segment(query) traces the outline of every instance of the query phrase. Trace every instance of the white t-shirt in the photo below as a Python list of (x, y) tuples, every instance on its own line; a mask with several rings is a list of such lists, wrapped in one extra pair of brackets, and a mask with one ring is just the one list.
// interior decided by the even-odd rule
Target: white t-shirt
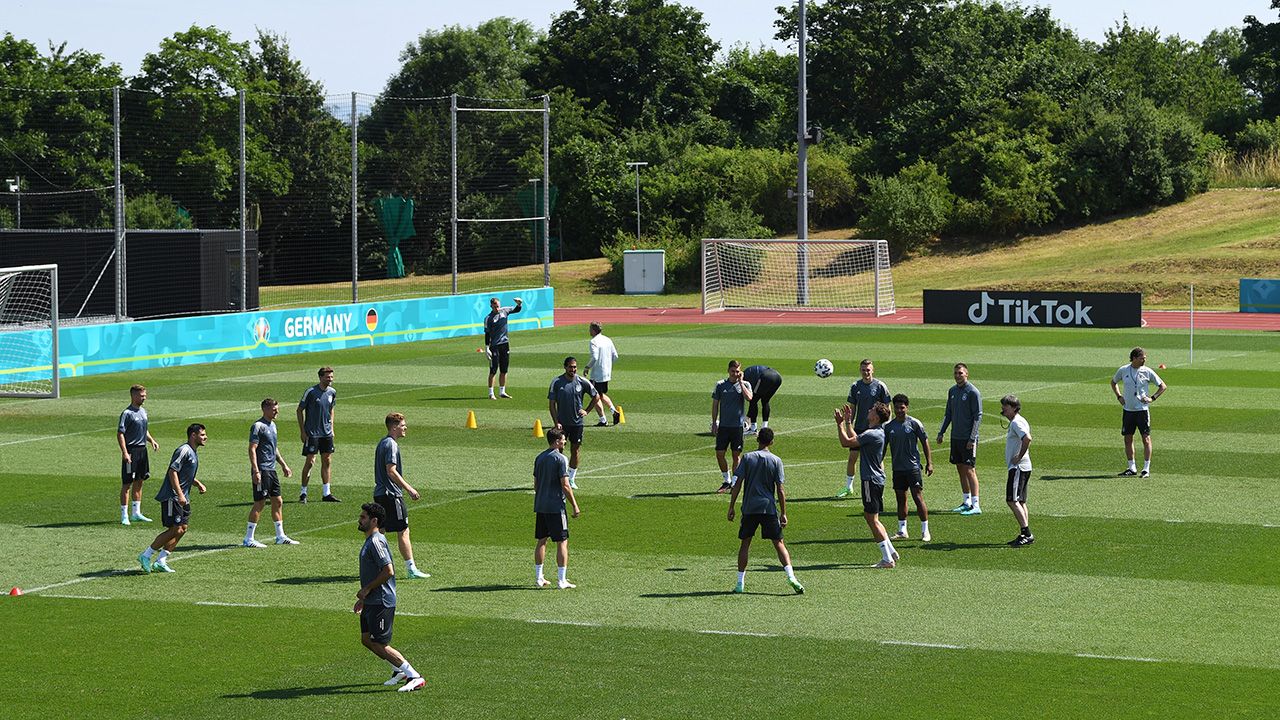
[[(1020, 451), (1023, 438), (1030, 438), (1030, 430), (1029, 423), (1019, 414), (1015, 414), (1014, 418), (1010, 421), (1006, 441), (1006, 461), (1008, 469), (1015, 468), (1014, 460)], [(1026, 473), (1032, 470), (1032, 466), (1029, 450), (1015, 466)]]
[(589, 352), (591, 357), (589, 379), (594, 382), (606, 382), (611, 379), (612, 365), (618, 354), (612, 340), (603, 333), (599, 333), (589, 340)]
[(1131, 364), (1126, 364), (1118, 369), (1113, 378), (1113, 382), (1119, 385), (1123, 384), (1122, 397), (1124, 401), (1124, 409), (1128, 411), (1144, 411), (1148, 409), (1149, 402), (1144, 402), (1143, 398), (1150, 398), (1151, 394), (1150, 387), (1153, 383), (1158, 387), (1163, 382), (1156, 373), (1145, 365), (1134, 369)]

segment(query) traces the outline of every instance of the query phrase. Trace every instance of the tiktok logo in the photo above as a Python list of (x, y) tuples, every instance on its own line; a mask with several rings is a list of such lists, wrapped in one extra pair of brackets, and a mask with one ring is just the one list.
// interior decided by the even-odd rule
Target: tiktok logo
[(988, 307), (995, 305), (996, 301), (990, 297), (989, 292), (982, 292), (980, 301), (971, 305), (968, 310), (968, 316), (971, 322), (975, 324), (982, 324), (986, 321), (988, 314)]

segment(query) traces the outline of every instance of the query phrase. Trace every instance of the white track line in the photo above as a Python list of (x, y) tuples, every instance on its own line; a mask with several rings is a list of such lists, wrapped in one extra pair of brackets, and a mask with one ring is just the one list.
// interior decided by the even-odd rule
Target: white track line
[(1099, 659), (1125, 661), (1153, 663), (1160, 663), (1164, 661), (1154, 658), (1130, 656), (1115, 656), (1084, 653), (1075, 653), (1076, 657), (1092, 659)]
[[(26, 594), (34, 594), (49, 590), (99, 579), (114, 577), (135, 572), (133, 568), (122, 570), (115, 570), (108, 573), (98, 574), (86, 577), (80, 577), (65, 581), (37, 587), (26, 590)], [(170, 562), (193, 559), (197, 557), (220, 553), (241, 548), (241, 544), (235, 544), (222, 547), (169, 557)], [(504, 489), (486, 492), (476, 493), (433, 503), (429, 503), (416, 506), (420, 508), (435, 507), (504, 491)], [(348, 525), (350, 520), (295, 532), (300, 536)]]
[(778, 634), (757, 632), (737, 631), (713, 630), (697, 630), (699, 634), (719, 635), (738, 636), (765, 637), (778, 637)]
[(965, 646), (959, 645), (939, 643), (916, 642), (908, 641), (884, 640), (879, 642), (882, 645), (920, 647), (926, 648), (949, 649), (965, 649)]

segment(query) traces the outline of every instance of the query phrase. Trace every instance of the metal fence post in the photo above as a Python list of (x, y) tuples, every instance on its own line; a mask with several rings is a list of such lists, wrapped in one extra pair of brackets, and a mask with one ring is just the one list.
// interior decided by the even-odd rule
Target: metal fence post
[(451, 125), (451, 274), (452, 278), (451, 289), (452, 294), (458, 294), (458, 248), (457, 227), (458, 223), (457, 178), (457, 93), (450, 95)]
[(543, 193), (543, 239), (544, 261), (544, 287), (550, 287), (550, 259), (549, 228), (551, 217), (549, 199), (549, 117), (550, 113), (549, 100), (549, 95), (543, 95), (543, 181), (542, 185)]
[(358, 194), (358, 132), (357, 94), (354, 90), (351, 95), (351, 250), (352, 290), (352, 303), (358, 303)]
[(113, 215), (115, 276), (115, 319), (117, 323), (123, 319), (124, 309), (124, 292), (125, 270), (122, 260), (125, 214), (121, 170), (120, 145), (121, 127), (119, 87), (113, 87), (113, 153), (115, 206)]
[(238, 93), (239, 107), (239, 209), (240, 218), (239, 239), (240, 245), (239, 249), (241, 266), (240, 281), (239, 308), (241, 312), (247, 311), (247, 252), (246, 233), (247, 229), (246, 208), (246, 94), (244, 89), (240, 89)]

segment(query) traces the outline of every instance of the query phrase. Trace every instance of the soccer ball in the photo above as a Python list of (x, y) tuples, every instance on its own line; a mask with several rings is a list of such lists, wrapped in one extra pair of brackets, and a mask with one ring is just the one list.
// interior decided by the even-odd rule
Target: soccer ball
[(814, 366), (814, 373), (820, 378), (829, 378), (834, 372), (833, 364), (829, 360), (824, 358), (817, 361)]

